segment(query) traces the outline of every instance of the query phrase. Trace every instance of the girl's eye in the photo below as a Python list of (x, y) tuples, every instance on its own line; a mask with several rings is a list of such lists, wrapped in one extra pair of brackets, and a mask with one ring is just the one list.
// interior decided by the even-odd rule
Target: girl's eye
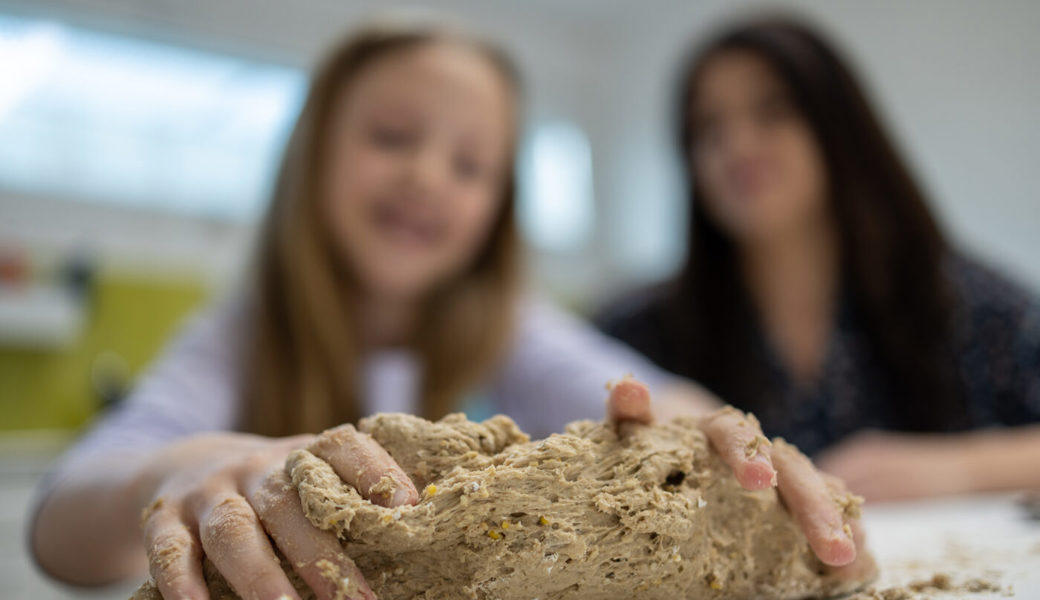
[(414, 143), (416, 136), (411, 130), (400, 128), (381, 126), (377, 126), (372, 129), (370, 133), (370, 139), (379, 147), (390, 150), (407, 148)]

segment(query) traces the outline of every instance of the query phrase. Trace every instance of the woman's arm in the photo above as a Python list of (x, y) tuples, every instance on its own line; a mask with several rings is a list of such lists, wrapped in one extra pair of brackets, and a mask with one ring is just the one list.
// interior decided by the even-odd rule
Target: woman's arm
[(978, 492), (1030, 489), (1040, 489), (1040, 424), (1010, 428), (981, 430), (956, 434), (908, 434), (872, 431), (857, 435), (823, 454), (817, 461), (822, 470), (844, 479), (852, 490), (870, 500), (893, 500)]
[(1040, 424), (1000, 430), (986, 430), (963, 434), (963, 440), (954, 440), (954, 444), (962, 441), (963, 462), (971, 491), (991, 491), (1028, 488), (1040, 490)]
[(958, 330), (962, 379), (975, 431), (949, 434), (916, 434), (870, 431), (854, 435), (818, 457), (821, 468), (845, 479), (853, 491), (874, 500), (900, 499), (976, 492), (1040, 488), (1040, 300), (1001, 276), (968, 260), (953, 263), (954, 282), (962, 305)]

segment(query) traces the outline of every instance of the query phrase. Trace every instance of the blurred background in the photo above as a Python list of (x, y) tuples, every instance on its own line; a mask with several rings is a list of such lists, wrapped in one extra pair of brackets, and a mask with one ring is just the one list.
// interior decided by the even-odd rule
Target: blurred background
[[(0, 580), (12, 598), (69, 598), (72, 591), (44, 582), (24, 555), (24, 507), (45, 464), (105, 405), (119, 398), (187, 314), (240, 281), (280, 154), (306, 90), (308, 69), (331, 42), (353, 25), (396, 4), (364, 1), (148, 0), (0, 0)], [(1040, 285), (1040, 206), (1036, 166), (1040, 151), (1040, 4), (1026, 0), (989, 3), (967, 1), (776, 3), (686, 1), (536, 0), (501, 2), (455, 0), (439, 2), (437, 10), (502, 42), (523, 69), (528, 104), (521, 164), (520, 221), (529, 244), (535, 285), (567, 307), (586, 313), (626, 289), (668, 277), (677, 267), (685, 242), (685, 199), (671, 143), (673, 77), (683, 53), (728, 19), (763, 9), (788, 9), (820, 25), (849, 54), (953, 238), (1036, 292)], [(127, 588), (91, 594), (123, 598)]]

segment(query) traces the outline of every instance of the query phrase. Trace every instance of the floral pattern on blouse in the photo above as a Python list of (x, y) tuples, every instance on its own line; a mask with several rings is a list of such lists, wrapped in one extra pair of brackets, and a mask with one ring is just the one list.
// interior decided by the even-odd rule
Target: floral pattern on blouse
[[(956, 300), (952, 338), (958, 381), (966, 404), (968, 425), (973, 429), (998, 426), (1014, 426), (1040, 422), (1040, 299), (991, 269), (961, 255), (953, 255), (946, 265)], [(810, 385), (796, 383), (758, 329), (756, 351), (747, 359), (758, 363), (751, 368), (764, 375), (764, 392), (773, 398), (756, 412), (767, 436), (782, 436), (811, 456), (864, 429), (900, 429), (891, 404), (891, 383), (848, 302), (841, 302), (819, 377)], [(605, 331), (627, 343), (661, 366), (679, 364), (667, 343), (661, 343), (668, 326), (645, 297), (613, 307), (599, 323)]]

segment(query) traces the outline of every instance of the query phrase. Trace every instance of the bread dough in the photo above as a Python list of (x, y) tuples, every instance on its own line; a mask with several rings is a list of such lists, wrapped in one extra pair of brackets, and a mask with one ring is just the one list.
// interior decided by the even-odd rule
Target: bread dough
[[(422, 494), (417, 505), (390, 509), (370, 503), (341, 481), (329, 465), (303, 449), (290, 454), (286, 467), (313, 525), (339, 534), (345, 552), (359, 565), (380, 600), (425, 600), (459, 598), (490, 600), (641, 598), (649, 599), (752, 598), (791, 599), (839, 595), (860, 588), (867, 580), (842, 581), (830, 576), (772, 490), (743, 491), (692, 418), (680, 418), (663, 425), (626, 428), (621, 436), (608, 424), (589, 421), (572, 422), (564, 433), (534, 442), (504, 415), (477, 424), (456, 413), (434, 423), (410, 415), (382, 414), (361, 421), (358, 429), (370, 433), (409, 474)], [(235, 597), (210, 565), (206, 576), (214, 599)], [(133, 598), (159, 598), (154, 587), (146, 583)], [(297, 577), (293, 578), (305, 599), (314, 597)]]

